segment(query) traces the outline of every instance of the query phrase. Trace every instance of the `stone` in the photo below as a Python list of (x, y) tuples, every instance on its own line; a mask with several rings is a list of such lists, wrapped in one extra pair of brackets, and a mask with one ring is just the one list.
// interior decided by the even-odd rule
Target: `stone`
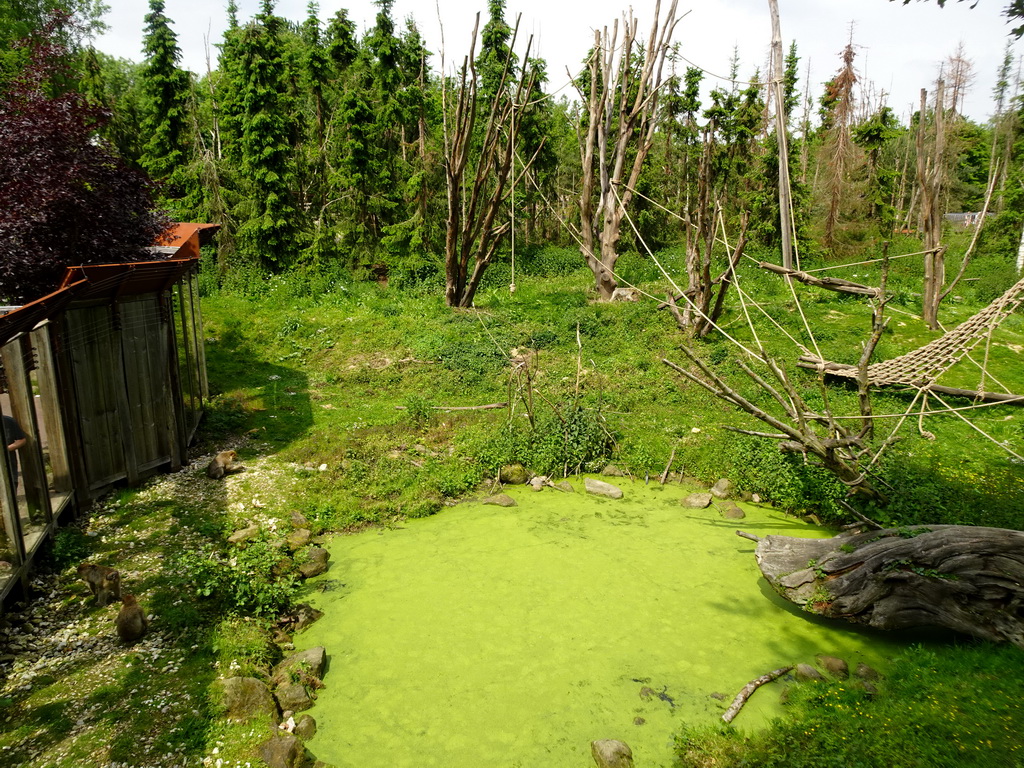
[(226, 710), (225, 717), (230, 720), (242, 722), (254, 719), (265, 719), (269, 722), (276, 722), (279, 712), (277, 704), (268, 687), (259, 679), (248, 677), (232, 677), (217, 682), (222, 691), (222, 703)]
[(296, 605), (293, 614), (295, 618), (293, 631), (297, 632), (301, 631), (316, 621), (323, 616), (323, 612), (319, 611), (308, 604), (301, 603)]
[(611, 298), (612, 301), (621, 301), (638, 302), (641, 296), (638, 289), (630, 287), (616, 287), (613, 291)]
[(504, 507), (513, 507), (517, 506), (517, 502), (512, 498), (506, 494), (497, 494), (484, 498), (481, 502), (482, 504), (493, 505)]
[(830, 675), (835, 678), (844, 680), (849, 678), (849, 667), (845, 660), (833, 656), (825, 655), (818, 655), (816, 658), (821, 667)]
[(721, 513), (724, 518), (729, 519), (744, 519), (746, 515), (744, 511), (739, 506), (734, 503), (729, 503), (731, 504), (721, 507)]
[(307, 741), (315, 735), (317, 728), (316, 720), (310, 715), (304, 714), (297, 721), (294, 728), (293, 733), (301, 738), (303, 741)]
[(283, 734), (273, 736), (261, 745), (260, 752), (262, 758), (269, 768), (301, 768), (305, 761), (305, 751), (299, 739), (292, 734)]
[(762, 498), (759, 494), (755, 493), (754, 492), (751, 496), (751, 501), (756, 504), (760, 504), (762, 500)]
[(253, 539), (259, 534), (260, 529), (258, 525), (254, 524), (242, 529), (237, 530), (228, 537), (228, 542), (232, 544), (240, 544)]
[(292, 531), (287, 537), (284, 543), (288, 549), (293, 552), (298, 550), (310, 544), (312, 536), (311, 530), (304, 528), (300, 528)]
[(561, 491), (569, 493), (574, 493), (575, 491), (573, 487), (570, 482), (566, 480), (562, 480), (552, 486)]
[(327, 659), (325, 649), (322, 645), (304, 651), (293, 654), (277, 664), (274, 668), (272, 675), (272, 682), (278, 685), (288, 682), (294, 682), (293, 674), (310, 676), (319, 679), (323, 677)]
[(711, 504), (712, 498), (711, 493), (692, 493), (681, 500), (681, 505), (686, 508), (697, 509), (707, 508)]
[(611, 484), (587, 477), (585, 480), (585, 492), (595, 495), (603, 496), (614, 499), (622, 498), (623, 494), (621, 489)]
[(310, 528), (310, 524), (306, 517), (301, 513), (297, 511), (292, 511), (290, 515), (290, 522), (293, 528)]
[(859, 662), (855, 670), (855, 675), (862, 680), (877, 680), (880, 676), (878, 672), (868, 665), (863, 662)]
[(592, 756), (598, 768), (633, 768), (634, 764), (631, 750), (627, 744), (619, 740), (605, 739), (591, 742)]
[(796, 678), (801, 681), (825, 681), (824, 677), (817, 669), (810, 665), (805, 663), (796, 664), (795, 672)]
[(719, 499), (726, 499), (730, 497), (733, 491), (734, 486), (731, 480), (723, 478), (718, 480), (710, 490), (712, 495)]
[(605, 466), (601, 473), (602, 475), (606, 476), (621, 477), (625, 476), (625, 472), (615, 465), (610, 463), (609, 465)]
[(313, 706), (313, 700), (304, 684), (298, 683), (287, 682), (280, 685), (275, 689), (274, 694), (279, 707), (283, 710), (289, 710), (295, 712), (306, 710)]
[(301, 551), (306, 558), (296, 566), (303, 578), (311, 578), (327, 571), (330, 555), (328, 551), (320, 547), (313, 546)]
[(547, 479), (545, 476), (535, 476), (529, 481), (529, 485), (530, 485), (533, 491), (538, 492), (542, 490), (544, 486)]
[(503, 466), (499, 473), (499, 481), (504, 484), (525, 484), (529, 479), (529, 472), (519, 463)]

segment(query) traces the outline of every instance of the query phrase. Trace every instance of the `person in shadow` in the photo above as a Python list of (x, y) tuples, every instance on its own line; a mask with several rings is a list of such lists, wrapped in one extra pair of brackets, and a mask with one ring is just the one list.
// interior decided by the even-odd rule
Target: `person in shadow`
[(19, 468), (17, 451), (26, 444), (26, 435), (13, 417), (3, 414), (2, 419), (2, 428), (4, 443), (10, 459), (9, 467), (11, 472), (12, 486), (12, 491), (16, 491), (18, 483), (18, 472)]

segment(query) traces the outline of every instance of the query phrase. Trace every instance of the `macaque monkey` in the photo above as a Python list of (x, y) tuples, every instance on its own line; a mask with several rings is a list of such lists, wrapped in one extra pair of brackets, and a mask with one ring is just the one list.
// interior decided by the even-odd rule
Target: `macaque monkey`
[(224, 475), (240, 471), (245, 467), (234, 463), (238, 456), (235, 450), (219, 452), (210, 463), (207, 469), (207, 476), (213, 479), (221, 479)]
[(98, 606), (104, 607), (121, 599), (120, 584), (120, 574), (118, 570), (110, 567), (88, 563), (83, 563), (77, 568), (78, 576), (88, 584)]
[(136, 600), (134, 595), (126, 593), (121, 597), (122, 605), (115, 620), (116, 632), (122, 640), (128, 642), (133, 642), (141, 638), (148, 629), (148, 621), (143, 610)]

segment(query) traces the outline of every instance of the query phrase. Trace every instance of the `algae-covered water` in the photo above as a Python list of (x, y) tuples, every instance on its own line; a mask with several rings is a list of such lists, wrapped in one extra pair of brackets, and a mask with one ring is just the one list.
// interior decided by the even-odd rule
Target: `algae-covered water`
[[(296, 639), (301, 648), (325, 645), (330, 664), (314, 711), (319, 731), (309, 746), (318, 758), (341, 768), (585, 768), (592, 765), (589, 742), (602, 738), (621, 738), (631, 746), (637, 766), (651, 768), (672, 766), (672, 737), (682, 723), (715, 723), (744, 683), (773, 669), (824, 653), (882, 668), (898, 645), (889, 637), (806, 615), (775, 596), (760, 576), (753, 555), (754, 543), (733, 534), (738, 527), (753, 533), (817, 537), (823, 532), (771, 509), (745, 504), (746, 520), (724, 520), (714, 509), (692, 510), (680, 507), (685, 488), (625, 481), (620, 501), (549, 490), (506, 489), (520, 504), (512, 509), (469, 502), (426, 519), (409, 520), (399, 528), (336, 537), (329, 545), (333, 565), (309, 600), (326, 615)], [(780, 711), (778, 683), (757, 691), (736, 721), (738, 727), (756, 728)]]

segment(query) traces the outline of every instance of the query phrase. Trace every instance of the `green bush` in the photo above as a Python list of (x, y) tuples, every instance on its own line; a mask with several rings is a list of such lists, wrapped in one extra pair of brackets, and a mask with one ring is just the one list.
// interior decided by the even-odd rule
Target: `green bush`
[(75, 527), (59, 528), (55, 533), (53, 539), (51, 554), (55, 568), (61, 570), (72, 564), (77, 563), (87, 558), (92, 550), (89, 540), (82, 531)]
[(284, 556), (279, 548), (264, 539), (248, 541), (245, 546), (231, 548), (226, 553), (209, 544), (201, 548), (172, 555), (170, 573), (182, 575), (177, 578), (183, 581), (182, 588), (191, 590), (196, 596), (215, 599), (223, 610), (230, 615), (273, 616), (288, 608), (297, 591), (297, 578), (289, 574), (280, 575)]

